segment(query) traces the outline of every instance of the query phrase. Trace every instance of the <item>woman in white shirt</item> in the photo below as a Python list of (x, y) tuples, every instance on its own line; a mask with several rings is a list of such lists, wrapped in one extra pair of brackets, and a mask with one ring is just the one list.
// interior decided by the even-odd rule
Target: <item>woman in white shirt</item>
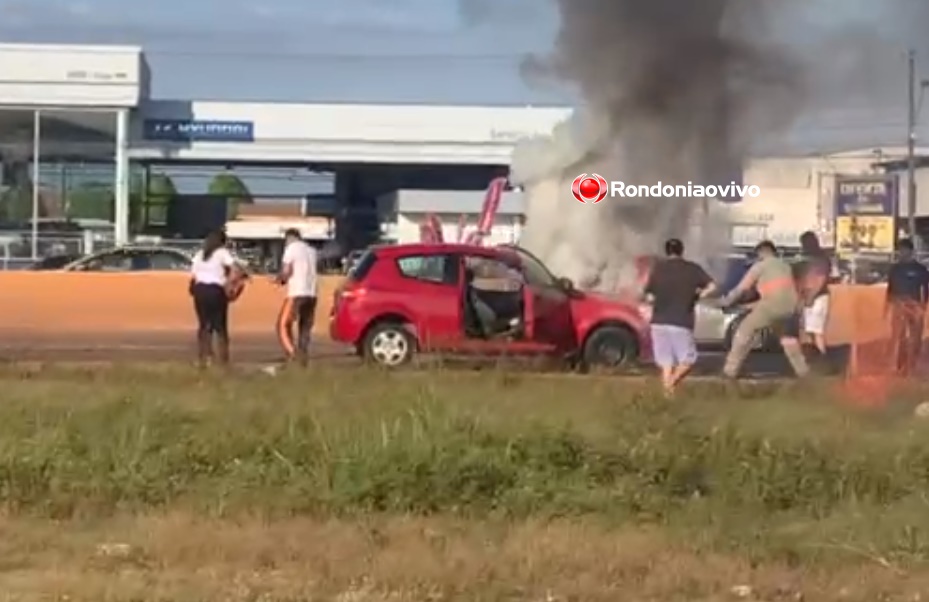
[(228, 310), (232, 291), (237, 297), (244, 274), (226, 246), (226, 236), (221, 230), (206, 236), (201, 249), (193, 257), (190, 288), (198, 321), (198, 354), (201, 365), (205, 365), (214, 357), (213, 348), (213, 337), (217, 338), (217, 358), (220, 364), (227, 364), (229, 360)]

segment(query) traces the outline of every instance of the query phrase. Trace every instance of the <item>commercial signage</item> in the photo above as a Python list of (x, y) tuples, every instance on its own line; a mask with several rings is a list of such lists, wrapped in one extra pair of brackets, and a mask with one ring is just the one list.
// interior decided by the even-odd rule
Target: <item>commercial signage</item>
[(176, 142), (192, 142), (196, 141), (213, 142), (254, 142), (254, 122), (238, 121), (190, 120), (168, 120), (153, 119), (145, 120), (143, 126), (145, 139)]
[(846, 255), (857, 252), (893, 253), (896, 242), (899, 184), (897, 176), (886, 176), (840, 176), (836, 179), (835, 202), (835, 220), (836, 250), (841, 254)]
[(45, 107), (52, 106), (115, 107), (134, 108), (140, 102), (141, 50), (123, 47), (100, 47), (0, 44), (0, 95), (3, 105)]

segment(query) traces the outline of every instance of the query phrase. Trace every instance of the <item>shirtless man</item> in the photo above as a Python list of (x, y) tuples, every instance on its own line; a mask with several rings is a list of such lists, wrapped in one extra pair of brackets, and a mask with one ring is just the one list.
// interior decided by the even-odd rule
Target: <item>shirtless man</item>
[(738, 285), (720, 301), (723, 307), (733, 305), (744, 294), (754, 288), (761, 298), (740, 323), (733, 338), (732, 345), (726, 358), (723, 373), (727, 378), (738, 379), (743, 363), (750, 352), (755, 335), (766, 328), (772, 329), (779, 338), (784, 353), (798, 377), (807, 377), (810, 371), (800, 343), (800, 307), (801, 303), (791, 265), (779, 257), (775, 245), (769, 241), (762, 241), (755, 249), (757, 260)]

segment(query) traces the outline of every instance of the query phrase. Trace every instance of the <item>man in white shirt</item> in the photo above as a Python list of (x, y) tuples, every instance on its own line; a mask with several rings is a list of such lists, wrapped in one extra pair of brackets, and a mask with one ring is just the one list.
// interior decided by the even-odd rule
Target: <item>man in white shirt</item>
[[(278, 280), (286, 289), (286, 296), (278, 320), (278, 335), (289, 360), (298, 360), (300, 364), (306, 366), (317, 301), (317, 254), (315, 249), (302, 240), (300, 232), (296, 229), (289, 229), (285, 234), (285, 246)], [(294, 322), (298, 331), (295, 344), (293, 332)]]

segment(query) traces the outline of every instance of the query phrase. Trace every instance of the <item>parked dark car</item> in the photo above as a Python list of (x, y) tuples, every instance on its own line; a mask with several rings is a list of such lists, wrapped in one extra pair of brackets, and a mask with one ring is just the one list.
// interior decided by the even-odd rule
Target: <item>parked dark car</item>
[(80, 258), (80, 255), (72, 254), (61, 254), (57, 255), (52, 255), (41, 259), (32, 264), (28, 269), (38, 271), (53, 270), (61, 270), (67, 265), (75, 261)]
[(144, 271), (160, 271), (183, 272), (190, 271), (192, 263), (192, 256), (186, 252), (176, 248), (164, 247), (131, 246), (103, 251), (83, 257), (64, 266), (60, 269), (68, 271), (117, 272)]

